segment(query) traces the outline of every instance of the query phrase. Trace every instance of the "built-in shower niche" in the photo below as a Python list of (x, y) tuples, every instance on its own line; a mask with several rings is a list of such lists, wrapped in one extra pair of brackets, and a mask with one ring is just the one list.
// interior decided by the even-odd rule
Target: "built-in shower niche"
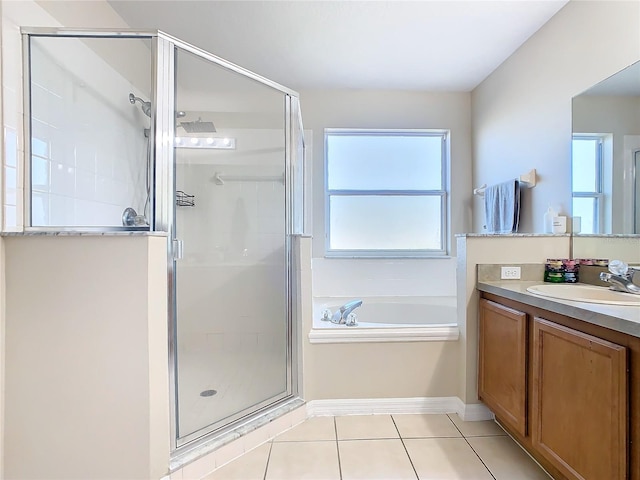
[(28, 36), (27, 40), (29, 49), (26, 89), (29, 110), (30, 138), (28, 145), (30, 152), (30, 206), (25, 221), (27, 226), (81, 229), (85, 227), (123, 227), (123, 211), (132, 207), (138, 216), (135, 223), (138, 228), (148, 229), (145, 219), (149, 218), (151, 183), (148, 165), (150, 119), (139, 105), (130, 103), (130, 94), (148, 101), (151, 90), (151, 37), (128, 37), (77, 38), (46, 36)]

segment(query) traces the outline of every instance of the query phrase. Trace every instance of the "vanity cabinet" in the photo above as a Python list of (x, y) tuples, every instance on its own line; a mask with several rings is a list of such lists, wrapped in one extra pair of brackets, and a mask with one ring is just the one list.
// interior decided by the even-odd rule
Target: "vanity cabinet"
[(478, 388), (480, 397), (497, 414), (520, 434), (525, 435), (527, 426), (526, 395), (527, 330), (526, 313), (483, 299), (481, 305), (479, 323), (480, 335)]
[(615, 479), (626, 478), (627, 424), (627, 379), (626, 348), (591, 335), (536, 317), (533, 320), (533, 345), (532, 360), (533, 378), (531, 432), (533, 446), (569, 478), (583, 479)]
[(627, 479), (640, 480), (640, 339), (636, 337), (484, 292), (480, 303), (478, 389), (479, 396), (509, 433), (556, 479), (607, 480)]

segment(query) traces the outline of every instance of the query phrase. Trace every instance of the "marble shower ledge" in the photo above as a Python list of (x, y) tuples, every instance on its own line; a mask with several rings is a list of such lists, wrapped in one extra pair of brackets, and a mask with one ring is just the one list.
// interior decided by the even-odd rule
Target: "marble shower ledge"
[(88, 237), (103, 236), (124, 236), (128, 237), (132, 236), (151, 237), (149, 236), (160, 237), (168, 237), (168, 232), (148, 231), (69, 231), (25, 231), (23, 232), (0, 232), (0, 237), (14, 237), (37, 236), (71, 236), (75, 237), (82, 236)]
[(459, 234), (455, 234), (455, 238), (467, 238), (490, 237), (503, 238), (507, 237), (509, 238), (514, 237), (518, 238), (519, 237), (569, 237), (572, 235), (569, 233), (560, 234), (538, 233), (509, 233), (505, 234), (491, 233), (461, 233)]
[(528, 305), (577, 319), (586, 322), (640, 338), (640, 307), (634, 306), (626, 306), (608, 305), (555, 299), (532, 294), (527, 291), (527, 287), (542, 284), (542, 281), (512, 281), (494, 281), (478, 282), (476, 288), (480, 291), (490, 293)]

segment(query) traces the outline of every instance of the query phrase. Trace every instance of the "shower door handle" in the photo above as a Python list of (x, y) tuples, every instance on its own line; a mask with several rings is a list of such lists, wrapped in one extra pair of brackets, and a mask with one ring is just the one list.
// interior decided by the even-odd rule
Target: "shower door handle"
[(184, 256), (184, 245), (182, 240), (177, 239), (173, 239), (173, 256), (174, 260), (178, 260), (183, 258)]

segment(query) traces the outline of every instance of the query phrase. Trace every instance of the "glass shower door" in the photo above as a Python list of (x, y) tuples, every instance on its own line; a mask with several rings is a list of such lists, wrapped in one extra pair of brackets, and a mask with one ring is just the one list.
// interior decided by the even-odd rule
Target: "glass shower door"
[(291, 395), (290, 332), (287, 302), (289, 257), (285, 185), (286, 95), (277, 89), (181, 49), (176, 49), (175, 236), (183, 244), (182, 257), (175, 261), (175, 326), (177, 447), (206, 434), (221, 429)]

